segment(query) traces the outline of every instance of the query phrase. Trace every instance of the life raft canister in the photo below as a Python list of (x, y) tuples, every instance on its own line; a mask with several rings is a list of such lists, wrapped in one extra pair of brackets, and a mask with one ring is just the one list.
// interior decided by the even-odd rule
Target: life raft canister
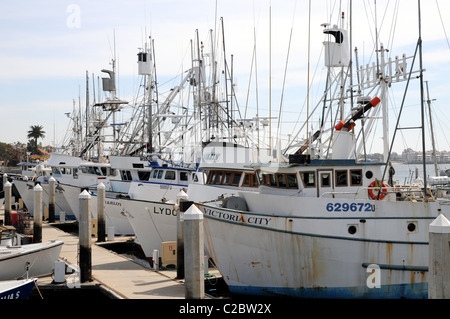
[(384, 198), (387, 194), (387, 189), (388, 185), (378, 180), (374, 180), (369, 186), (369, 188), (368, 193), (371, 198), (375, 200), (379, 199), (380, 200), (384, 199)]

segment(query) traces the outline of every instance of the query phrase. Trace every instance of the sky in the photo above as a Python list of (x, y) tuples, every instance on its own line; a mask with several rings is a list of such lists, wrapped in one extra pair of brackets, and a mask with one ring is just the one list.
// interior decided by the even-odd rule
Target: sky
[[(306, 110), (305, 105), (315, 106), (324, 92), (325, 71), (323, 53), (323, 23), (341, 24), (341, 12), (345, 13), (344, 27), (349, 28), (349, 1), (314, 0), (296, 0), (99, 0), (93, 1), (57, 0), (0, 1), (0, 142), (27, 142), (27, 132), (32, 125), (42, 125), (46, 133), (42, 143), (46, 145), (62, 145), (70, 122), (65, 113), (73, 112), (74, 104), (85, 105), (86, 71), (91, 78), (105, 77), (101, 69), (111, 69), (111, 60), (116, 57), (118, 97), (133, 102), (138, 91), (137, 54), (149, 37), (154, 40), (158, 77), (162, 92), (176, 85), (190, 65), (190, 41), (198, 36), (200, 41), (209, 42), (210, 30), (221, 39), (222, 23), (228, 62), (233, 54), (233, 73), (237, 100), (243, 116), (253, 117), (258, 109), (260, 116), (280, 117), (280, 124), (274, 119), (272, 133), (280, 127), (284, 134), (296, 135), (297, 119), (304, 121)], [(377, 62), (373, 53), (375, 38), (389, 50), (386, 54), (391, 57), (414, 54), (418, 38), (418, 2), (410, 0), (387, 1), (364, 0), (352, 2), (352, 48), (358, 47), (358, 61), (360, 65)], [(450, 47), (447, 35), (450, 31), (450, 1), (421, 1), (424, 79), (428, 82), (437, 150), (450, 150), (448, 99), (450, 95)], [(407, 90), (413, 96), (405, 100), (403, 113), (406, 119), (399, 124), (404, 127), (420, 125), (420, 93), (419, 81), (414, 79)], [(401, 153), (406, 147), (421, 151), (420, 130), (401, 130), (397, 135), (393, 149)], [(401, 107), (405, 82), (389, 97), (390, 114), (397, 115)], [(369, 152), (382, 152), (380, 136), (374, 135)], [(389, 121), (392, 134), (396, 119), (392, 116)], [(252, 64), (254, 48), (256, 48), (256, 65)], [(308, 79), (311, 87), (309, 94), (307, 89)]]

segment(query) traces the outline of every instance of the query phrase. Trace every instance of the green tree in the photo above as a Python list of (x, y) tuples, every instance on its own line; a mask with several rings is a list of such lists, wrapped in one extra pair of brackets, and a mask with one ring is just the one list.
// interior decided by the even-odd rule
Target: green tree
[(37, 142), (38, 138), (44, 138), (45, 136), (45, 131), (43, 131), (43, 126), (39, 125), (33, 125), (31, 126), (27, 136), (29, 139), (33, 139), (34, 144), (31, 151), (32, 151), (37, 154), (39, 153), (38, 149), (38, 145)]

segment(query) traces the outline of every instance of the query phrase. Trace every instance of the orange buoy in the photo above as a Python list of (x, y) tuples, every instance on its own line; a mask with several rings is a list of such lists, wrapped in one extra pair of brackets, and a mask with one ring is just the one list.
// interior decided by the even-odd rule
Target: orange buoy
[(388, 185), (378, 180), (374, 180), (369, 186), (369, 188), (368, 193), (371, 198), (375, 200), (379, 199), (380, 200), (384, 199), (384, 198), (387, 194), (387, 189)]

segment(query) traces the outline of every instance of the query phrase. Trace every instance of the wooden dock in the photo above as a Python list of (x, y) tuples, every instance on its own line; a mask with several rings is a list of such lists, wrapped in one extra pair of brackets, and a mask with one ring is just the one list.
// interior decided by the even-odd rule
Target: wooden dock
[[(54, 283), (54, 276), (42, 277), (38, 279), (38, 288), (60, 290), (75, 289), (79, 287), (83, 289), (100, 288), (111, 298), (124, 299), (185, 299), (185, 291), (184, 280), (175, 279), (178, 273), (174, 270), (160, 270), (156, 271), (120, 254), (106, 248), (111, 243), (119, 242), (125, 240), (119, 237), (112, 241), (96, 244), (96, 238), (92, 237), (91, 253), (92, 259), (92, 282), (80, 283), (79, 275), (75, 273), (65, 275), (66, 283)], [(79, 237), (44, 221), (42, 225), (42, 241), (59, 240), (64, 242), (59, 259), (64, 261), (69, 268), (78, 269), (78, 264)], [(221, 280), (221, 276), (217, 269), (209, 269), (212, 277)], [(0, 220), (4, 221), (4, 207), (0, 205)], [(205, 299), (213, 299), (215, 298), (205, 293)]]
[[(95, 244), (95, 238), (93, 238), (92, 245), (92, 279), (95, 281), (90, 284), (99, 284), (103, 288), (111, 292), (116, 298), (129, 299), (185, 299), (185, 289), (181, 280), (175, 280), (176, 272), (172, 271), (155, 271), (147, 268), (121, 255)], [(64, 241), (59, 259), (65, 260), (67, 265), (78, 265), (78, 237), (65, 232), (44, 222), (42, 229), (43, 237), (43, 241), (56, 240), (60, 240)], [(68, 274), (65, 279), (69, 282), (74, 279), (74, 275)]]

